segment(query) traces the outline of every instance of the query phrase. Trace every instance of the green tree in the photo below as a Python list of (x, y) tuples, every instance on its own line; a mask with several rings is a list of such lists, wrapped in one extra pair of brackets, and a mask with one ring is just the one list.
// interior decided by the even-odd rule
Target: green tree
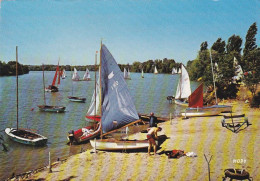
[(259, 53), (259, 48), (257, 48), (256, 41), (257, 27), (256, 23), (253, 23), (249, 28), (246, 36), (245, 47), (243, 51), (242, 66), (243, 69), (245, 73), (245, 83), (251, 92), (253, 96), (255, 95), (257, 88), (257, 84), (258, 84), (260, 80), (259, 71)]

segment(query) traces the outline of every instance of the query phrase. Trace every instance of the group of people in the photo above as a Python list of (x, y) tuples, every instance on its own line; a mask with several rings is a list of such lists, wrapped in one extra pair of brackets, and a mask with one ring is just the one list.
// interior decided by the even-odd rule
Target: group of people
[(154, 155), (156, 155), (157, 147), (156, 140), (158, 140), (158, 136), (157, 133), (163, 129), (161, 127), (157, 127), (157, 122), (158, 124), (157, 117), (155, 117), (153, 112), (150, 113), (149, 128), (146, 130), (148, 131), (147, 136), (148, 142), (149, 140), (148, 154), (150, 157), (150, 152), (152, 147), (154, 150)]

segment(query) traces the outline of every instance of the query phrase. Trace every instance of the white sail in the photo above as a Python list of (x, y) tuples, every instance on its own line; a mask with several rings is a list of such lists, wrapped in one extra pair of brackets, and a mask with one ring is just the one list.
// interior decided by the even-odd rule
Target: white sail
[(80, 76), (79, 76), (77, 71), (75, 67), (74, 70), (74, 72), (72, 78), (72, 80), (77, 81), (79, 81), (80, 80)]
[[(96, 93), (95, 90), (94, 90), (90, 106), (86, 115), (87, 116), (91, 116), (100, 115), (99, 109), (100, 101), (100, 93), (99, 78), (96, 83)], [(95, 102), (96, 100), (96, 104)]]
[(128, 77), (130, 80), (130, 72), (128, 67)]
[(172, 74), (176, 74), (177, 72), (175, 68), (172, 68)]
[(86, 71), (83, 77), (83, 80), (90, 80), (90, 74), (88, 68), (86, 68)]
[(141, 77), (144, 78), (144, 73), (142, 68)]
[(154, 74), (158, 74), (158, 72), (156, 67), (155, 65)]
[(181, 74), (181, 67), (178, 72), (178, 74)]
[(66, 74), (65, 69), (63, 69), (62, 76), (63, 80), (66, 76)]
[(182, 64), (181, 69), (181, 73), (179, 81), (176, 92), (175, 99), (179, 99), (188, 98), (191, 94), (190, 81), (188, 73), (184, 66)]

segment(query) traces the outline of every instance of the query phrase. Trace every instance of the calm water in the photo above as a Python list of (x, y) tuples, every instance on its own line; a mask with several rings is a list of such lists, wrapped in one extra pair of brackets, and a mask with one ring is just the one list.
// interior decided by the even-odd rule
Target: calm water
[[(90, 103), (94, 88), (94, 81), (86, 81), (72, 82), (70, 72), (67, 72), (68, 77), (61, 80), (61, 85), (59, 86), (60, 92), (54, 93), (46, 93), (46, 101), (48, 105), (57, 105), (66, 106), (66, 113), (47, 113), (39, 111), (37, 105), (44, 103), (43, 98), (43, 93), (42, 72), (31, 72), (26, 75), (19, 76), (19, 127), (34, 129), (44, 136), (48, 137), (48, 141), (47, 146), (38, 148), (24, 145), (14, 142), (8, 139), (3, 130), (7, 127), (16, 127), (16, 80), (15, 76), (4, 77), (0, 77), (0, 134), (4, 136), (5, 142), (9, 150), (7, 153), (0, 150), (0, 180), (10, 177), (13, 172), (17, 174), (33, 169), (48, 165), (48, 153), (51, 152), (52, 162), (60, 158), (65, 158), (73, 154), (79, 153), (82, 150), (91, 149), (90, 144), (79, 145), (70, 147), (66, 145), (67, 141), (67, 132), (72, 129), (77, 129), (86, 125), (84, 117)], [(127, 80), (128, 87), (133, 98), (138, 112), (147, 114), (153, 111), (158, 116), (169, 117), (169, 113), (178, 114), (184, 109), (174, 104), (169, 104), (165, 97), (175, 94), (179, 75), (155, 74), (144, 74), (145, 78), (142, 79), (140, 73), (131, 73), (132, 80)], [(71, 102), (66, 98), (72, 94), (72, 86), (74, 96), (82, 96), (87, 98), (86, 103), (77, 103)], [(45, 72), (45, 85), (51, 84), (55, 72)], [(193, 91), (198, 83), (192, 82), (191, 86)], [(94, 72), (90, 72), (92, 79), (94, 79)], [(79, 76), (83, 77), (84, 72), (79, 72)]]

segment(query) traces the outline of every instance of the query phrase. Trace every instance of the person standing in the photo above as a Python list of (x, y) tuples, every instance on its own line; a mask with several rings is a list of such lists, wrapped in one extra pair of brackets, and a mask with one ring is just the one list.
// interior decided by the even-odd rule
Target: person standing
[(151, 147), (153, 147), (154, 151), (154, 155), (155, 155), (157, 150), (156, 149), (157, 146), (155, 140), (158, 140), (158, 136), (157, 133), (163, 129), (160, 127), (151, 127), (153, 128), (148, 128), (147, 138), (149, 143), (148, 152), (149, 157), (150, 155)]
[(152, 112), (150, 114), (149, 126), (152, 127), (157, 127), (157, 117), (153, 115), (155, 114)]

